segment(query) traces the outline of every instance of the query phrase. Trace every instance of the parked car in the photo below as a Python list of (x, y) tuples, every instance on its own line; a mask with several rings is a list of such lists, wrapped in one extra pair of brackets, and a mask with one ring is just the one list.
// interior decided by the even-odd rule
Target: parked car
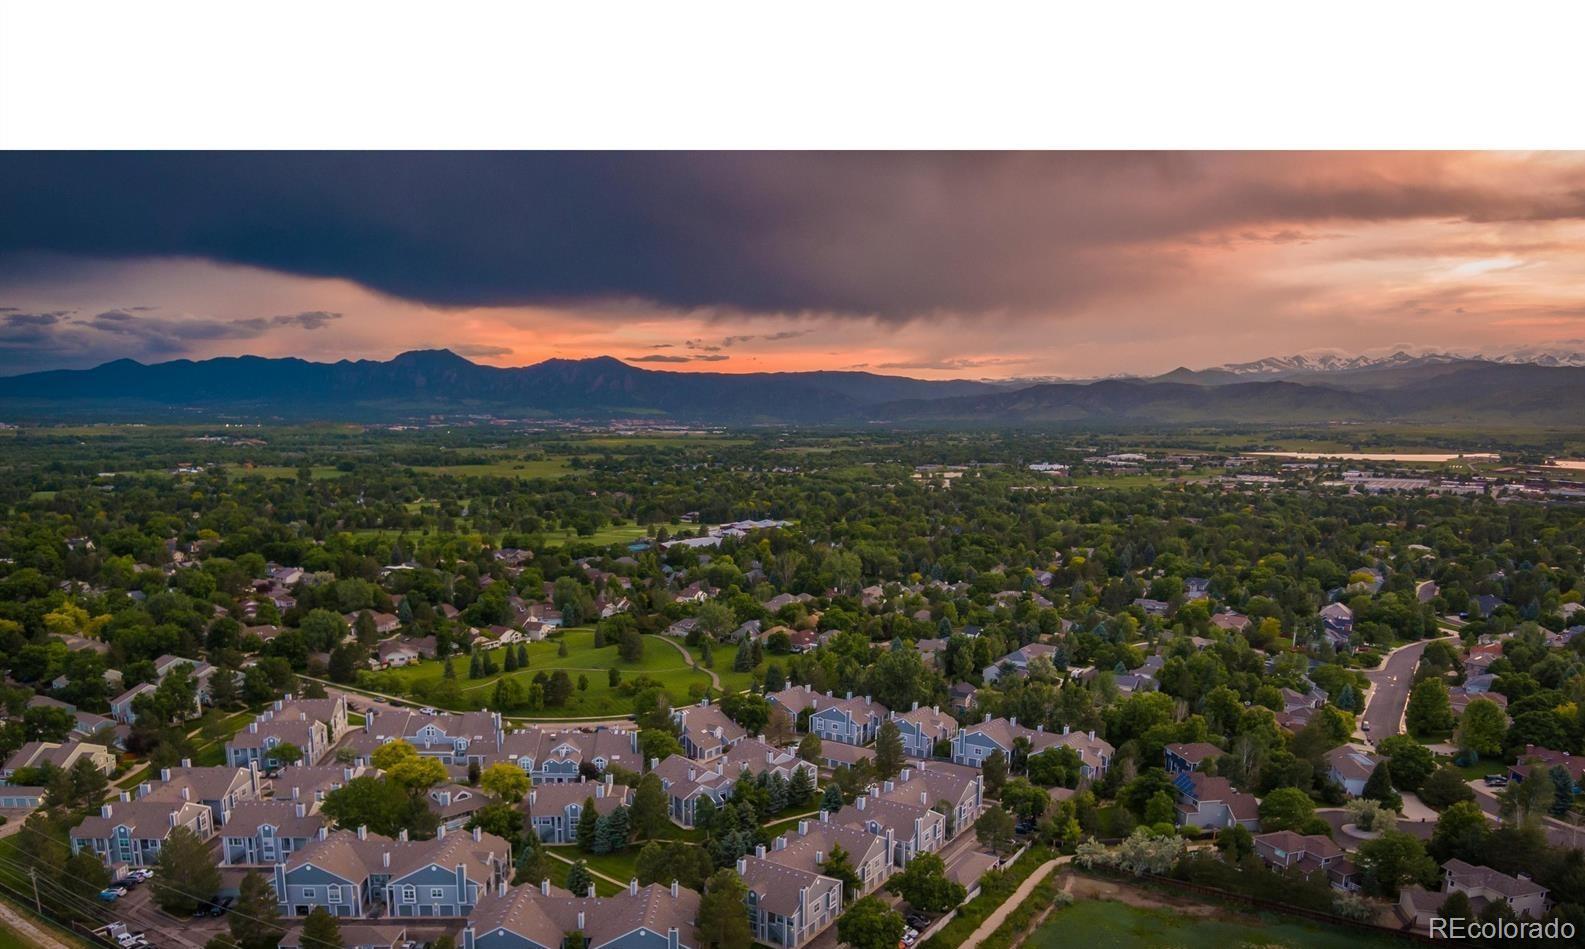
[(1496, 773), (1484, 775), (1483, 780), (1485, 785), (1489, 787), (1505, 787), (1509, 782), (1508, 776)]
[(213, 902), (209, 910), (209, 915), (213, 917), (223, 916), (235, 902), (235, 897), (223, 897)]
[(421, 715), (430, 716), (434, 716), (438, 714), (438, 711), (435, 707), (425, 706), (418, 710)]
[(98, 895), (100, 900), (107, 902), (112, 902), (122, 897), (126, 896), (128, 891), (124, 887), (116, 886), (113, 886), (102, 889)]
[(921, 913), (912, 913), (905, 918), (907, 925), (915, 928), (921, 931), (930, 925), (930, 919)]

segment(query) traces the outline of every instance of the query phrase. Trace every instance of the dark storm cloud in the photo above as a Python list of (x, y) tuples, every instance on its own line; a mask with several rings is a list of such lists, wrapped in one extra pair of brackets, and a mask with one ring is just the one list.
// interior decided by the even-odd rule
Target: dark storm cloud
[(1579, 167), (1547, 165), (1543, 157), (1398, 154), (1068, 153), (997, 154), (245, 153), (81, 153), (0, 155), (0, 251), (112, 257), (191, 256), (306, 275), (346, 278), (391, 295), (441, 306), (551, 304), (640, 298), (673, 307), (795, 314), (832, 313), (903, 319), (933, 313), (1058, 313), (1122, 293), (1182, 282), (1189, 267), (1180, 251), (1222, 243), (1303, 241), (1316, 233), (1308, 225), (1400, 220), (1545, 221), (1585, 217), (1585, 184)]

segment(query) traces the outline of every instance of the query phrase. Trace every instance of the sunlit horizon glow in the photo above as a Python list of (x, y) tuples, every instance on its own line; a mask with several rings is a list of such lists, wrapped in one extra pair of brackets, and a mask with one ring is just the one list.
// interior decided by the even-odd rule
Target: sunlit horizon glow
[[(1145, 154), (1056, 153), (1031, 155), (717, 155), (656, 158), (658, 189), (597, 210), (612, 219), (610, 260), (577, 257), (577, 280), (513, 279), (570, 265), (539, 251), (513, 256), (514, 230), (482, 251), (446, 236), (476, 213), (490, 228), (507, 226), (438, 185), (434, 203), (380, 213), (383, 195), (364, 195), (333, 217), (295, 218), (276, 240), (293, 242), (303, 227), (346, 233), (345, 241), (395, 251), (370, 263), (316, 232), (320, 252), (251, 254), (257, 233), (211, 249), (194, 237), (103, 245), (88, 223), (34, 240), (24, 224), (0, 225), (0, 374), (89, 366), (122, 357), (146, 361), (248, 354), (312, 359), (386, 359), (412, 348), (447, 348), (484, 365), (519, 366), (554, 358), (612, 356), (647, 369), (720, 372), (858, 370), (935, 379), (1144, 375), (1316, 351), (1501, 353), (1528, 346), (1585, 351), (1585, 154), (1427, 153)], [(0, 194), (0, 210), (48, 211), (13, 192)], [(156, 231), (168, 226), (158, 206), (133, 219)], [(693, 199), (705, 191), (731, 207), (699, 209)], [(580, 247), (606, 246), (592, 224)], [(631, 254), (655, 253), (654, 267), (635, 267)], [(652, 231), (636, 237), (625, 228), (636, 218)], [(423, 270), (422, 279), (402, 276), (404, 262)], [(86, 222), (93, 208), (69, 208)]]

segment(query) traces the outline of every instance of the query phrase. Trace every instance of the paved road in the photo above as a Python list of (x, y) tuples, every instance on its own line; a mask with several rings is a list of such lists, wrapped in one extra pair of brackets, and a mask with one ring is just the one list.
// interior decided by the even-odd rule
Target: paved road
[(1374, 742), (1400, 733), (1414, 672), (1425, 649), (1432, 640), (1425, 640), (1398, 648), (1389, 653), (1380, 668), (1365, 672), (1373, 687), (1365, 710), (1358, 721), (1362, 734)]
[[(1556, 847), (1574, 849), (1585, 849), (1585, 829), (1559, 821), (1549, 816), (1543, 816), (1540, 825), (1549, 842)], [(1482, 781), (1475, 780), (1468, 783), (1475, 793), (1475, 800), (1483, 812), (1495, 822), (1501, 822), (1501, 809), (1496, 790), (1486, 787)]]
[(1007, 916), (1026, 900), (1038, 884), (1045, 879), (1054, 868), (1071, 860), (1073, 856), (1069, 855), (1052, 859), (1038, 867), (1019, 886), (1009, 898), (1000, 906), (961, 944), (960, 949), (972, 949), (985, 939), (990, 937), (1005, 920)]

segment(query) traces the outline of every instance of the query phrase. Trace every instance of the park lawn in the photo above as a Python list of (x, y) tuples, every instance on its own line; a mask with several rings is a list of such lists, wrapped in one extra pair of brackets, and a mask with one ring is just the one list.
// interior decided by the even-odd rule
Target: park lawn
[[(713, 666), (710, 671), (715, 672), (721, 681), (723, 690), (727, 692), (741, 692), (747, 690), (755, 683), (762, 680), (767, 661), (762, 661), (753, 672), (734, 672), (733, 666), (741, 646), (740, 644), (720, 643), (712, 646)], [(696, 646), (686, 647), (702, 667), (702, 650)]]
[(1085, 900), (1055, 911), (1023, 944), (1034, 949), (1054, 949), (1080, 942), (1090, 949), (1138, 949), (1145, 947), (1171, 946), (1183, 949), (1223, 949), (1234, 946), (1291, 947), (1295, 949), (1372, 949), (1403, 944), (1388, 936), (1374, 936), (1354, 930), (1331, 929), (1270, 914), (1218, 918), (1176, 913), (1166, 909), (1143, 908), (1109, 900)]
[(589, 536), (579, 536), (575, 530), (565, 529), (546, 533), (543, 545), (547, 549), (572, 544), (589, 544), (597, 546), (609, 546), (615, 544), (629, 544), (647, 537), (649, 528), (630, 521), (602, 526)]
[[(574, 861), (583, 857), (574, 848), (558, 847), (545, 847), (551, 858), (549, 862), (551, 883), (565, 889), (567, 876)], [(620, 892), (623, 887), (596, 876), (592, 876), (597, 896), (612, 896)]]
[(641, 845), (634, 845), (619, 853), (595, 854), (582, 853), (574, 847), (564, 849), (565, 856), (575, 859), (583, 859), (592, 870), (624, 883), (636, 877), (636, 863)]
[[(528, 667), (510, 673), (502, 672), (480, 679), (467, 679), (469, 660), (463, 656), (453, 657), (458, 683), (465, 696), (485, 702), (491, 697), (497, 680), (511, 676), (526, 690), (537, 673), (566, 670), (576, 684), (580, 676), (588, 677), (588, 690), (575, 689), (566, 706), (542, 710), (546, 717), (580, 717), (630, 714), (632, 706), (631, 697), (609, 687), (608, 669), (617, 668), (626, 682), (642, 675), (660, 682), (676, 704), (686, 703), (692, 686), (707, 688), (711, 682), (704, 672), (690, 667), (682, 654), (658, 635), (647, 635), (644, 655), (636, 664), (622, 661), (615, 645), (593, 648), (593, 630), (584, 626), (565, 630), (544, 641), (527, 644)], [(387, 671), (386, 675), (395, 677), (409, 694), (418, 683), (439, 681), (444, 675), (444, 661), (428, 660)], [(568, 643), (568, 656), (558, 656), (559, 643), (564, 640)], [(504, 648), (493, 652), (498, 668), (503, 660)]]

